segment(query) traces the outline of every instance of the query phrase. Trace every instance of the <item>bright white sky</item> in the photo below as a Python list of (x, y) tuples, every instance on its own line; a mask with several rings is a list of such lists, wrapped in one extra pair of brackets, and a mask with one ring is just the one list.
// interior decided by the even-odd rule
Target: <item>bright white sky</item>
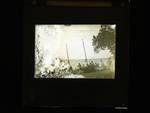
[[(83, 39), (85, 47), (87, 56), (88, 59), (99, 58), (106, 58), (110, 56), (112, 54), (108, 51), (110, 50), (103, 50), (98, 53), (95, 53), (92, 45), (92, 41), (93, 35), (97, 35), (100, 28), (100, 25), (73, 25), (69, 26), (61, 25), (36, 25), (35, 27), (35, 31), (36, 39), (38, 34), (40, 37), (40, 47), (44, 52), (45, 58), (47, 59), (46, 62), (52, 58), (58, 57), (62, 58), (67, 59), (66, 47), (66, 43), (68, 47), (69, 58), (72, 59), (83, 59), (85, 58), (84, 53), (82, 41)], [(115, 28), (115, 25), (112, 25), (113, 28)]]

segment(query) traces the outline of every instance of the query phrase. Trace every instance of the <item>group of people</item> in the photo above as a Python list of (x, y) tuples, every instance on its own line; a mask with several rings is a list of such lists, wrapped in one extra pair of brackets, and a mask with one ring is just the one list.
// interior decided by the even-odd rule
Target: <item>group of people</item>
[(39, 73), (35, 75), (37, 76), (35, 77), (44, 78), (65, 78), (65, 76), (72, 75), (76, 75), (80, 74), (85, 73), (93, 72), (108, 69), (106, 68), (112, 67), (111, 64), (112, 66), (112, 62), (111, 58), (108, 59), (106, 63), (106, 65), (102, 59), (100, 62), (100, 63), (95, 62), (91, 60), (91, 62), (90, 60), (87, 64), (83, 64), (79, 63), (78, 62), (77, 69), (73, 69), (71, 65), (69, 64), (70, 63), (59, 58), (56, 58), (54, 62), (52, 63), (47, 67), (43, 67), (41, 68)]
[(78, 71), (78, 72), (83, 73), (91, 72), (96, 71), (99, 65), (100, 64), (93, 62), (95, 61), (90, 61), (90, 62), (84, 65), (83, 63), (82, 66), (79, 62), (77, 66), (78, 68), (77, 67)]
[(105, 61), (101, 59), (98, 64), (98, 62), (93, 62), (95, 61), (91, 60), (86, 64), (85, 65), (83, 64), (78, 63), (77, 67), (78, 71), (78, 72), (83, 73), (92, 72), (96, 71), (107, 70), (111, 67), (112, 63), (112, 59), (110, 58), (109, 58)]

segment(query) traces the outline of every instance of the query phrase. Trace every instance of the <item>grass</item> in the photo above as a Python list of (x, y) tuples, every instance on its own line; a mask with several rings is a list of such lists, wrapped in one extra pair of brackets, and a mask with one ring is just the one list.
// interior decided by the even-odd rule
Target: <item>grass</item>
[(111, 73), (113, 72), (106, 70), (102, 70), (104, 71), (99, 71), (87, 73), (83, 73), (82, 75), (86, 78), (99, 78), (108, 79), (112, 79), (114, 77), (114, 73)]

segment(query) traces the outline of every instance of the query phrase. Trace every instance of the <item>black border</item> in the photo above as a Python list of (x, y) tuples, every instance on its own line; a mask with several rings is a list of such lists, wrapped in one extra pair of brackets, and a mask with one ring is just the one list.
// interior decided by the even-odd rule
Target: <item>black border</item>
[[(44, 107), (68, 107), (75, 106), (73, 107), (82, 106), (88, 106), (105, 107), (128, 106), (128, 90), (129, 68), (129, 19), (128, 21), (129, 14), (129, 10), (127, 6), (121, 7), (99, 8), (90, 7), (90, 8), (83, 7), (85, 8), (79, 7), (45, 7), (39, 6), (39, 7), (27, 5), (24, 10), (24, 27), (23, 50), (23, 106)], [(74, 80), (65, 80), (57, 79), (59, 80), (53, 79), (49, 80), (43, 79), (38, 80), (33, 79), (34, 59), (34, 25), (37, 24), (97, 24), (101, 24), (117, 24), (116, 34), (117, 34), (116, 41), (117, 39), (116, 50), (116, 80), (85, 80), (87, 79), (81, 80), (80, 79)]]

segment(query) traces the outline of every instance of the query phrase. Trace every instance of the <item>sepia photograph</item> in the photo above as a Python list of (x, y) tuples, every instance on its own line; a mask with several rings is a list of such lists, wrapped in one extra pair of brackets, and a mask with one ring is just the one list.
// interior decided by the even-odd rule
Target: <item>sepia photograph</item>
[(35, 57), (34, 74), (34, 78), (48, 78), (46, 79), (55, 78), (69, 78), (74, 79), (72, 78), (94, 79), (115, 79), (115, 67), (116, 33), (116, 25), (114, 24), (92, 24), (88, 25), (84, 24), (79, 25), (73, 24), (64, 24), (56, 25), (53, 24), (49, 25), (35, 25)]

